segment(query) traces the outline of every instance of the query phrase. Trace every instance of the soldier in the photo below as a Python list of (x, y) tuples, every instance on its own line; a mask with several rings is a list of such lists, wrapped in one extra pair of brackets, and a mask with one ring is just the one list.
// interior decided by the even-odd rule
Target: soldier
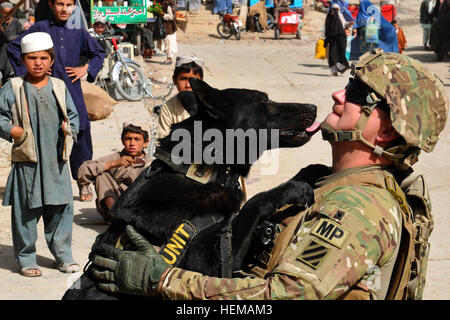
[(378, 49), (373, 53), (364, 54), (352, 69), (353, 78), (343, 90), (333, 93), (334, 104), (331, 112), (321, 124), (323, 139), (330, 141), (333, 159), (331, 175), (316, 179), (317, 172), (326, 172), (320, 165), (309, 166), (300, 172), (315, 189), (315, 203), (305, 211), (292, 218), (276, 239), (272, 255), (264, 271), (254, 272), (260, 275), (240, 278), (217, 278), (186, 270), (170, 267), (148, 242), (131, 227), (127, 225), (127, 233), (136, 246), (138, 251), (123, 251), (109, 246), (101, 248), (93, 260), (97, 287), (106, 291), (142, 295), (158, 295), (170, 299), (380, 299), (405, 298), (410, 262), (401, 263), (414, 249), (413, 240), (406, 243), (402, 240), (412, 233), (411, 216), (406, 215), (408, 211), (396, 180), (417, 161), (420, 151), (432, 152), (445, 124), (448, 111), (448, 100), (442, 83), (418, 61), (397, 53), (384, 53)]

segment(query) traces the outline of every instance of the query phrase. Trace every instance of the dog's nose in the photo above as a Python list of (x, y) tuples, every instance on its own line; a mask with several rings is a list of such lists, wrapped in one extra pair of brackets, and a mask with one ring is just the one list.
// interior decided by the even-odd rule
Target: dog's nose
[(312, 104), (306, 104), (304, 105), (312, 111), (310, 112), (312, 112), (316, 113), (317, 111), (317, 106)]
[(316, 118), (317, 114), (317, 106), (313, 104), (302, 104), (302, 111), (303, 117), (310, 119), (312, 118), (313, 120)]

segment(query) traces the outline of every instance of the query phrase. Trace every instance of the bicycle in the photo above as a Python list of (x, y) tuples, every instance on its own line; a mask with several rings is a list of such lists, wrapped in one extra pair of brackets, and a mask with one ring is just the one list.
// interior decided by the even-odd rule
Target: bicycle
[[(162, 103), (152, 107), (152, 127), (150, 135), (150, 142), (148, 147), (149, 155), (152, 159), (156, 148), (156, 125), (157, 119), (163, 106), (164, 106), (166, 102), (166, 98), (171, 94), (174, 88), (173, 82), (169, 82), (161, 81), (149, 77), (149, 87), (143, 87), (146, 94), (144, 97), (144, 107), (146, 104), (146, 97), (149, 96), (153, 101), (158, 100), (162, 100)], [(154, 95), (149, 89), (155, 85), (160, 85), (169, 89), (165, 94), (158, 95)], [(150, 107), (146, 109), (150, 112)]]
[[(99, 82), (105, 91), (109, 92), (108, 87), (115, 87), (120, 95), (124, 98), (130, 101), (137, 101), (141, 100), (146, 92), (147, 79), (139, 64), (135, 61), (124, 57), (122, 50), (117, 44), (117, 39), (110, 32), (100, 35), (95, 34), (94, 36), (100, 41), (106, 41), (106, 48), (105, 50), (108, 54), (106, 62), (105, 60), (104, 68), (97, 76), (95, 83)], [(113, 45), (111, 46), (109, 42)]]

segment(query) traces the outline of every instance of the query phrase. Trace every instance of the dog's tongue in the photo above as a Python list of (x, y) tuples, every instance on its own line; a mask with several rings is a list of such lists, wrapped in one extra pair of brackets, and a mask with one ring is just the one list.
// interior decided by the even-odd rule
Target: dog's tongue
[(305, 129), (306, 132), (310, 133), (314, 133), (318, 131), (319, 130), (320, 122), (315, 121), (311, 126)]

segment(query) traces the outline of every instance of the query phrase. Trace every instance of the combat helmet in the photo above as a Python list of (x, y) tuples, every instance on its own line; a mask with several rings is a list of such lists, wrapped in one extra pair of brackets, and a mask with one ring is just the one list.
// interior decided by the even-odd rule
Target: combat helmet
[[(442, 82), (419, 61), (402, 54), (386, 52), (378, 48), (361, 56), (359, 60), (353, 64), (351, 73), (353, 77), (363, 83), (371, 92), (366, 98), (366, 105), (362, 105), (363, 111), (354, 131), (331, 132), (326, 124), (322, 126), (324, 139), (338, 141), (347, 141), (360, 140), (373, 149), (374, 153), (385, 156), (396, 164), (410, 166), (416, 162), (420, 151), (432, 152), (445, 125), (448, 112), (448, 99)], [(362, 132), (371, 113), (380, 101), (388, 105), (393, 128), (404, 138), (405, 144), (384, 150), (380, 147), (372, 145), (362, 137)]]

